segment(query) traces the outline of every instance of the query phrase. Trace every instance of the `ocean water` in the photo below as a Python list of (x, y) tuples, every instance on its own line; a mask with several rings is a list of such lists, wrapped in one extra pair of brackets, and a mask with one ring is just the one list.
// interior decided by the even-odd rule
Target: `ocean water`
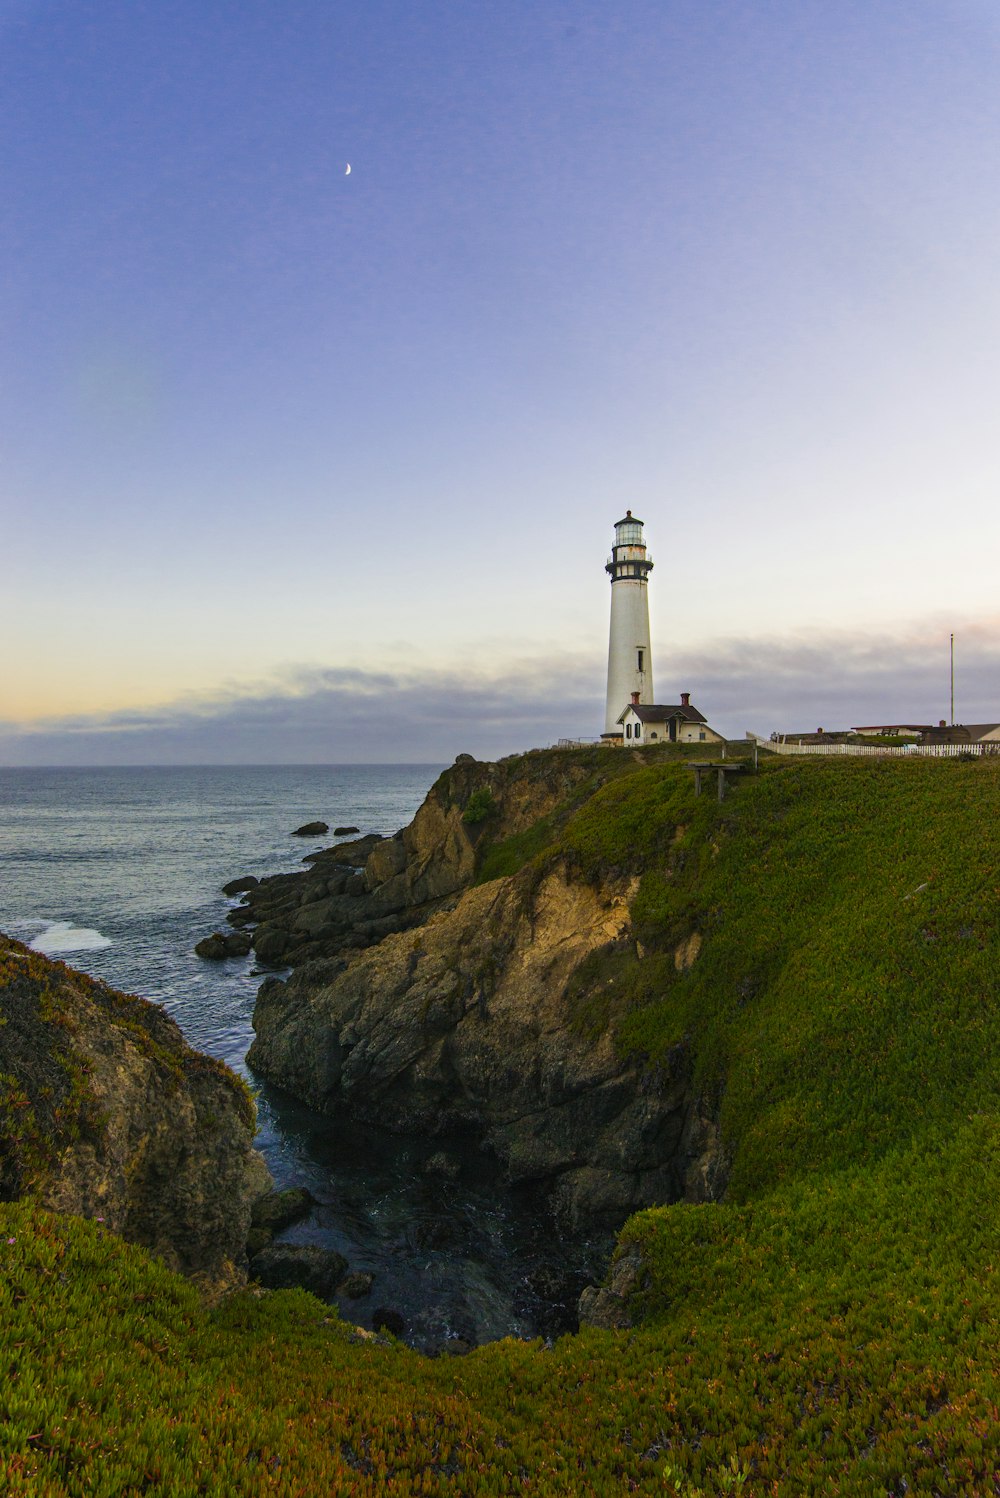
[(491, 1161), (472, 1146), (451, 1151), (460, 1171), (454, 1180), (424, 1173), (424, 1163), (440, 1146), (339, 1122), (314, 1112), (249, 1073), (244, 1059), (252, 1037), (251, 1019), (259, 978), (252, 975), (252, 957), (213, 964), (194, 956), (194, 943), (223, 924), (231, 905), (220, 885), (241, 874), (262, 875), (298, 869), (305, 853), (335, 840), (292, 837), (293, 828), (314, 819), (390, 835), (412, 818), (440, 766), (361, 766), (0, 769), (0, 929), (119, 988), (164, 1004), (191, 1044), (227, 1062), (258, 1090), (259, 1146), (278, 1185), (305, 1184), (320, 1205), (284, 1236), (337, 1249), (354, 1268), (376, 1274), (371, 1298), (342, 1304), (342, 1314), (365, 1326), (382, 1306), (402, 1314), (412, 1344), (428, 1348), (458, 1337), (476, 1341), (557, 1331), (571, 1319), (571, 1303), (581, 1285), (598, 1273), (607, 1244), (597, 1243), (564, 1254), (532, 1202), (504, 1188)]

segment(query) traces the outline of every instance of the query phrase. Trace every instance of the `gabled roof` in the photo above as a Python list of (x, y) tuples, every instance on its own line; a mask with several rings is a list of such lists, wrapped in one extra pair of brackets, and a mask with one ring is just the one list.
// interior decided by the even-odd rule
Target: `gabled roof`
[(680, 705), (646, 705), (630, 703), (616, 721), (622, 723), (628, 712), (633, 712), (644, 723), (662, 723), (676, 717), (681, 719), (698, 723), (706, 723), (707, 719), (702, 713), (693, 707)]

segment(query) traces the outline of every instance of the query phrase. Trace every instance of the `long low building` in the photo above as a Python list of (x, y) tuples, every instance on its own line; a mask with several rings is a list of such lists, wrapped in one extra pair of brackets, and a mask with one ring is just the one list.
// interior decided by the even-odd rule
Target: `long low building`
[(1000, 743), (1000, 723), (988, 723), (964, 725), (960, 724), (946, 725), (942, 723), (938, 727), (929, 729), (922, 733), (919, 740), (921, 744)]

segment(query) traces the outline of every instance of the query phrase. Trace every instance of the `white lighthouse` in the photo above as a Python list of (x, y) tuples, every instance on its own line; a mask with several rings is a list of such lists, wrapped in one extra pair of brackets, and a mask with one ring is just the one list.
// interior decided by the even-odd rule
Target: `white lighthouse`
[(624, 518), (616, 523), (613, 551), (606, 564), (612, 586), (605, 731), (604, 738), (618, 738), (623, 734), (619, 719), (631, 701), (646, 706), (654, 703), (654, 697), (649, 624), (647, 578), (654, 564), (647, 553), (643, 537), (643, 523), (633, 517), (630, 509)]

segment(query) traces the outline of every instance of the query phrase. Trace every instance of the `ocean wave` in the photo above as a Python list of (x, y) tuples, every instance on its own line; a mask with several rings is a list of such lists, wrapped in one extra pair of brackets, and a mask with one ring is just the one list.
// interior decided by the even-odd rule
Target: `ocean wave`
[(30, 948), (47, 956), (52, 956), (66, 952), (97, 949), (106, 947), (112, 944), (110, 939), (95, 929), (75, 926), (72, 922), (58, 921), (46, 925), (45, 929), (29, 943)]

